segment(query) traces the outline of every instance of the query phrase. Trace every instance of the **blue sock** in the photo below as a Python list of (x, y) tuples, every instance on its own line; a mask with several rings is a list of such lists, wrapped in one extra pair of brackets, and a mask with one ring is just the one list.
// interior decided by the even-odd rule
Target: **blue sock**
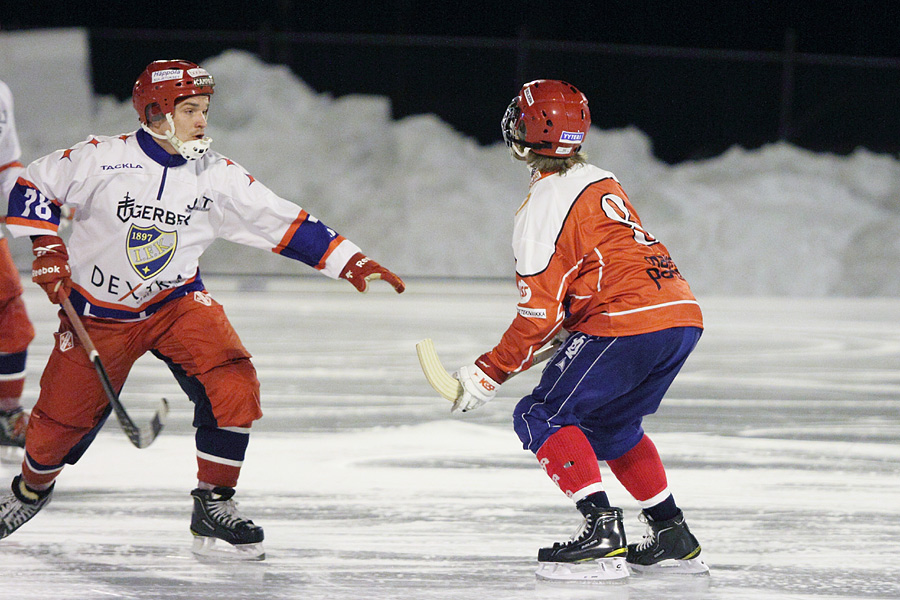
[(649, 508), (644, 508), (643, 512), (649, 516), (654, 522), (666, 521), (674, 518), (678, 515), (680, 511), (675, 503), (673, 495), (670, 494), (665, 500)]

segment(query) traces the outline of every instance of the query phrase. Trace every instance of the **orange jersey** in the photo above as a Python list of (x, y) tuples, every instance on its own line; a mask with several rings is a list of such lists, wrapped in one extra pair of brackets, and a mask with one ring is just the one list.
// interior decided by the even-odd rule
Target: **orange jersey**
[(552, 339), (561, 328), (606, 337), (634, 335), (683, 326), (702, 327), (702, 315), (699, 305), (663, 244), (644, 229), (639, 217), (613, 174), (590, 165), (578, 165), (563, 175), (551, 174), (535, 177), (528, 196), (517, 212), (513, 240), (517, 281), (521, 297), (515, 318), (497, 346), (487, 354), (487, 373), (501, 382), (511, 373), (529, 368), (535, 351)]

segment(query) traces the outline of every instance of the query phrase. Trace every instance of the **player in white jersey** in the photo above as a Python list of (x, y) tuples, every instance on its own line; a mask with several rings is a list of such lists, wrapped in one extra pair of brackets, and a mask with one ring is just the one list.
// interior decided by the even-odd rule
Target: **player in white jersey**
[[(18, 271), (13, 261), (8, 244), (0, 227), (0, 460), (12, 459), (19, 462), (21, 451), (14, 448), (24, 446), (28, 417), (21, 404), (21, 396), (24, 388), (27, 348), (34, 337), (34, 328), (28, 316), (21, 296), (23, 292)], [(13, 98), (7, 85), (0, 80), (0, 210), (5, 214), (6, 201), (12, 188), (23, 168), (20, 158), (21, 152), (15, 125)]]
[[(210, 553), (215, 539), (227, 540), (245, 558), (262, 559), (263, 529), (237, 513), (232, 500), (253, 422), (261, 416), (258, 380), (249, 355), (217, 302), (204, 290), (197, 259), (217, 237), (298, 259), (331, 278), (344, 278), (364, 292), (369, 280), (381, 278), (401, 293), (405, 287), (400, 278), (363, 254), (358, 247), (293, 203), (275, 194), (233, 161), (210, 150), (206, 118), (214, 88), (213, 76), (194, 63), (179, 60), (152, 62), (134, 84), (133, 103), (142, 125), (136, 132), (117, 136), (92, 136), (86, 141), (37, 160), (27, 167), (11, 193), (7, 225), (15, 236), (31, 235), (35, 257), (32, 277), (56, 304), (67, 296), (83, 320), (116, 390), (121, 388), (133, 363), (148, 350), (165, 362), (194, 404), (198, 476), (191, 527), (195, 553)], [(61, 313), (57, 341), (41, 380), (42, 388), (28, 429), (22, 473), (14, 479), (12, 493), (0, 501), (0, 539), (32, 517), (50, 499), (55, 479), (65, 464), (74, 464), (82, 455), (111, 411), (106, 395), (65, 314)], [(67, 245), (56, 235), (62, 205), (76, 209)]]

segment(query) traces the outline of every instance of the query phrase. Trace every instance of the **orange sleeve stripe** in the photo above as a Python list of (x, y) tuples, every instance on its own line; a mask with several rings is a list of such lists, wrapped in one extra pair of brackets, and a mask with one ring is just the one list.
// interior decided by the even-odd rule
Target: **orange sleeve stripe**
[(0, 172), (1, 172), (7, 169), (15, 167), (23, 167), (24, 169), (24, 166), (21, 162), (17, 161), (13, 161), (0, 167)]
[[(34, 183), (19, 176), (16, 183), (22, 186), (31, 188), (40, 191)], [(51, 203), (59, 207), (63, 205), (58, 199), (52, 198), (47, 198)]]
[(339, 234), (331, 241), (328, 248), (315, 268), (318, 270), (321, 270), (325, 268), (328, 258), (337, 246), (345, 240), (343, 236)]
[[(26, 187), (32, 188), (38, 190), (37, 186), (32, 182), (22, 177), (18, 177), (16, 184)], [(58, 199), (54, 199), (50, 198), (49, 201), (58, 206), (62, 206), (62, 203)]]
[(37, 186), (32, 182), (22, 177), (18, 177), (17, 180), (17, 184), (32, 188), (37, 189)]
[(272, 252), (279, 254), (286, 248), (299, 228), (307, 219), (309, 215), (306, 211), (301, 209), (301, 211), (298, 216), (286, 231), (280, 242), (276, 247), (272, 249)]
[(26, 219), (19, 217), (8, 216), (6, 219), (6, 225), (16, 225), (50, 230), (55, 232), (59, 228), (55, 224), (43, 221), (38, 221)]

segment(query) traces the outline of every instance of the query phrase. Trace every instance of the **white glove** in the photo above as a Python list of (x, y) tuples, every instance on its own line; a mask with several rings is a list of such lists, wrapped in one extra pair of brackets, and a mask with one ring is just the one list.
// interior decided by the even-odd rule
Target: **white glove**
[(473, 364), (461, 368), (453, 375), (462, 384), (462, 392), (453, 405), (451, 412), (461, 411), (465, 412), (476, 409), (493, 399), (500, 384), (491, 379), (481, 368)]

